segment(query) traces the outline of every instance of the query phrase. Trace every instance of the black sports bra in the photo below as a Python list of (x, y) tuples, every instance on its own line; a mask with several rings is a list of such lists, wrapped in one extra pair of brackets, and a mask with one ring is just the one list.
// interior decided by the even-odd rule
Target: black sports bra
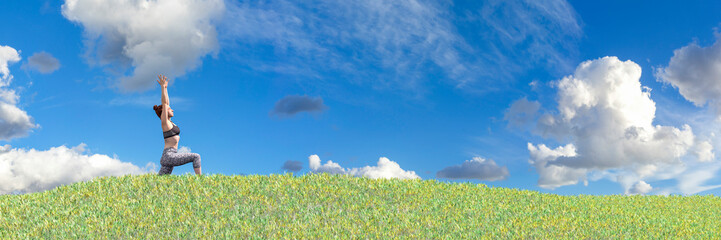
[(173, 128), (168, 131), (163, 132), (164, 138), (167, 138), (172, 137), (178, 135), (179, 135), (180, 131), (178, 127), (178, 126), (173, 123)]

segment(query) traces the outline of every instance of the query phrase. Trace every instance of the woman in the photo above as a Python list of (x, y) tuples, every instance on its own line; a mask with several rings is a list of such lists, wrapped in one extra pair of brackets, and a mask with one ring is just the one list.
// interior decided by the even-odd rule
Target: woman
[(153, 109), (161, 120), (161, 126), (163, 131), (165, 146), (160, 161), (162, 167), (159, 172), (159, 175), (171, 174), (174, 167), (186, 164), (192, 162), (196, 174), (201, 176), (201, 159), (199, 154), (195, 153), (177, 153), (177, 148), (179, 140), (180, 129), (170, 120), (174, 115), (172, 110), (169, 105), (169, 100), (167, 90), (167, 86), (168, 82), (166, 76), (160, 75), (157, 77), (159, 78), (158, 83), (162, 86), (161, 106), (154, 105)]

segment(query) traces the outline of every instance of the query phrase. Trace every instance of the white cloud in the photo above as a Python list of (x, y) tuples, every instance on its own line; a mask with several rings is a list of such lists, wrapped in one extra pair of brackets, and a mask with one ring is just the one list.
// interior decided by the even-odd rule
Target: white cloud
[[(501, 4), (497, 1), (483, 4), (480, 8), (454, 13), (452, 4), (420, 0), (380, 1), (336, 1), (324, 0), (307, 2), (281, 1), (270, 2), (246, 1), (229, 3), (226, 18), (220, 27), (223, 42), (241, 49), (244, 55), (237, 58), (255, 70), (272, 71), (293, 75), (303, 75), (313, 78), (346, 79), (355, 84), (369, 83), (375, 89), (396, 88), (421, 93), (425, 91), (423, 82), (438, 79), (438, 75), (456, 87), (465, 87), (477, 81), (485, 85), (512, 80), (514, 74), (542, 61), (554, 69), (567, 64), (568, 57), (575, 47), (575, 42), (582, 34), (572, 7), (564, 0), (538, 2), (530, 0), (524, 4)], [(481, 32), (481, 36), (463, 36), (458, 31), (458, 25), (465, 29), (476, 29), (470, 33)], [(466, 41), (466, 38), (482, 38), (486, 41)], [(492, 14), (503, 10), (508, 14)], [(431, 71), (439, 74), (426, 74)]]
[(460, 165), (449, 166), (436, 173), (436, 178), (463, 179), (474, 179), (490, 181), (505, 180), (510, 176), (507, 167), (499, 167), (496, 162), (490, 159), (486, 159), (479, 157), (475, 157), (471, 160), (467, 160)]
[(652, 187), (651, 185), (643, 181), (640, 181), (633, 185), (633, 187), (625, 194), (645, 194), (651, 191)]
[(346, 171), (339, 164), (335, 163), (330, 160), (328, 160), (326, 164), (321, 165), (321, 161), (318, 156), (319, 155), (313, 155), (309, 156), (309, 166), (312, 171), (317, 172), (325, 172), (333, 174), (345, 174)]
[(19, 96), (16, 95), (14, 90), (8, 88), (13, 77), (10, 73), (8, 66), (12, 63), (18, 62), (21, 58), (17, 51), (12, 47), (0, 45), (0, 74), (2, 74), (0, 77), (0, 140), (4, 140), (7, 141), (11, 139), (26, 136), (31, 129), (39, 127), (39, 125), (34, 124), (33, 120), (25, 111), (20, 109), (16, 106)]
[(23, 65), (23, 68), (30, 68), (38, 71), (44, 74), (48, 74), (53, 72), (60, 68), (60, 64), (59, 60), (54, 57), (50, 54), (46, 52), (38, 52), (29, 57), (27, 63)]
[(4, 46), (0, 45), (0, 87), (8, 86), (13, 77), (10, 73), (8, 66), (13, 63), (20, 61), (20, 56), (18, 52), (13, 48), (8, 46)]
[(398, 164), (384, 157), (379, 158), (377, 166), (367, 166), (360, 168), (343, 169), (340, 165), (329, 160), (325, 164), (321, 165), (321, 161), (317, 155), (311, 155), (309, 158), (309, 165), (312, 172), (325, 172), (333, 174), (345, 174), (360, 177), (366, 177), (374, 179), (380, 178), (384, 178), (388, 179), (392, 178), (407, 179), (421, 179), (414, 171), (406, 171), (400, 168)]
[(94, 61), (102, 65), (110, 64), (114, 67), (124, 69), (132, 66), (132, 74), (120, 77), (116, 86), (123, 91), (142, 91), (150, 89), (157, 84), (155, 80), (158, 74), (164, 74), (169, 77), (171, 85), (175, 78), (195, 69), (201, 64), (201, 58), (210, 53), (217, 51), (218, 45), (213, 21), (221, 16), (225, 8), (223, 0), (167, 0), (149, 1), (145, 0), (121, 1), (66, 0), (61, 10), (64, 17), (83, 26), (89, 56), (94, 55)]
[(640, 85), (641, 68), (632, 61), (621, 61), (614, 57), (606, 57), (598, 59), (584, 62), (579, 65), (574, 74), (555, 82), (554, 86), (558, 88), (557, 107), (558, 114), (545, 114), (538, 119), (535, 132), (544, 136), (554, 137), (560, 141), (572, 141), (564, 147), (558, 147), (554, 151), (543, 144), (535, 145), (528, 143), (531, 160), (540, 176), (539, 186), (552, 189), (561, 186), (575, 184), (582, 179), (586, 181), (587, 173), (594, 172), (596, 178), (607, 176), (615, 176), (611, 180), (622, 184), (626, 193), (635, 192), (646, 189), (645, 185), (637, 183), (644, 178), (655, 178), (659, 171), (675, 177), (679, 173), (669, 174), (669, 168), (677, 168), (686, 159), (694, 158), (699, 162), (708, 161), (713, 157), (712, 146), (709, 142), (697, 138), (689, 125), (685, 124), (680, 129), (670, 126), (652, 125), (656, 109), (655, 103), (650, 97), (650, 89)]
[(655, 74), (657, 81), (669, 84), (678, 89), (681, 95), (689, 101), (693, 102), (697, 106), (703, 106), (708, 103), (717, 116), (718, 120), (721, 120), (721, 80), (721, 68), (718, 67), (721, 65), (721, 33), (716, 33), (716, 41), (712, 46), (706, 47), (701, 47), (695, 42), (681, 48), (674, 50), (674, 55), (669, 62), (668, 67), (656, 69)]
[(28, 150), (15, 148), (11, 149), (10, 145), (3, 146), (0, 150), (0, 194), (21, 193), (30, 193), (48, 190), (60, 186), (88, 180), (102, 176), (120, 176), (130, 174), (136, 175), (156, 172), (154, 163), (148, 163), (144, 169), (127, 162), (122, 162), (118, 159), (100, 154), (86, 154), (86, 145), (83, 143), (71, 148), (64, 146), (54, 147), (44, 151), (32, 149)]
[[(573, 157), (577, 156), (576, 150), (573, 144), (569, 144), (565, 146), (560, 146), (555, 149), (551, 149), (543, 144), (539, 144), (537, 147), (530, 143), (528, 143), (528, 147), (530, 158), (529, 163), (535, 167), (539, 175), (538, 186), (547, 189), (554, 189), (561, 186), (568, 185), (577, 184), (580, 179), (586, 176), (587, 170), (583, 169), (578, 169), (556, 165), (550, 165), (547, 163), (555, 160), (560, 157)], [(585, 185), (587, 185), (587, 180), (584, 178)]]
[(715, 154), (713, 152), (713, 147), (709, 141), (699, 141), (697, 145), (696, 143), (691, 151), (697, 159), (701, 162), (709, 162), (711, 161), (715, 158)]

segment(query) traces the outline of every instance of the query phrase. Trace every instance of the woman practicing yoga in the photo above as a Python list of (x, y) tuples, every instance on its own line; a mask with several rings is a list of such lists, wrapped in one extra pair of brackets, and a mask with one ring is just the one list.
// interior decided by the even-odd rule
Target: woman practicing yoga
[(180, 131), (177, 125), (172, 123), (171, 119), (174, 115), (172, 110), (169, 105), (169, 100), (167, 90), (168, 81), (166, 77), (160, 74), (158, 77), (159, 78), (158, 83), (162, 86), (161, 106), (154, 105), (153, 109), (161, 120), (161, 125), (163, 133), (165, 145), (160, 161), (162, 167), (161, 168), (158, 174), (160, 175), (171, 174), (174, 167), (186, 164), (192, 162), (196, 174), (201, 176), (201, 159), (199, 154), (195, 153), (177, 153), (177, 149), (179, 140), (179, 135)]

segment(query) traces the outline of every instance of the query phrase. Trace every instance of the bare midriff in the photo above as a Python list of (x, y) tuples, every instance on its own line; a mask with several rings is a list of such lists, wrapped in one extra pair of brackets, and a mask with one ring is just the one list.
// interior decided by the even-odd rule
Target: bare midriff
[(174, 136), (167, 138), (164, 139), (165, 144), (164, 148), (167, 148), (172, 147), (177, 149), (178, 144), (179, 140), (179, 135), (175, 135), (177, 136)]

